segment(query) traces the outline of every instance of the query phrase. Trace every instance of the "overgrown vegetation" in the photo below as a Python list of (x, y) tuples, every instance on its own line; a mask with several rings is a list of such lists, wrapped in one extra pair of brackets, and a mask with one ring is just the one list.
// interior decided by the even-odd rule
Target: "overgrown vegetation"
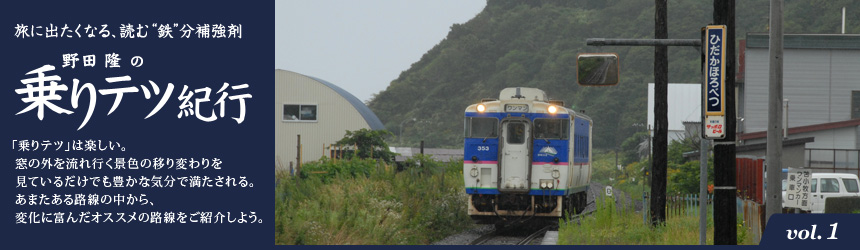
[[(698, 217), (685, 213), (669, 215), (664, 225), (653, 228), (644, 222), (642, 212), (633, 212), (628, 208), (616, 208), (610, 199), (599, 199), (597, 203), (598, 209), (593, 215), (580, 222), (561, 226), (559, 244), (638, 244), (675, 245), (681, 244), (694, 245), (698, 244), (699, 230)], [(592, 181), (613, 186), (613, 188), (630, 194), (633, 200), (642, 200), (642, 191), (651, 192), (644, 172), (651, 167), (647, 154), (651, 150), (646, 147), (648, 138), (637, 134), (625, 140), (621, 148), (614, 150), (599, 150), (594, 153)], [(693, 140), (693, 136), (687, 135), (687, 138), (670, 142), (668, 149), (668, 166), (667, 195), (699, 194), (699, 161), (689, 161), (682, 154), (698, 150), (698, 141)], [(754, 244), (751, 233), (740, 215), (737, 224), (737, 244)], [(712, 214), (709, 213), (707, 239), (708, 244), (713, 244), (713, 227)], [(713, 157), (708, 158), (708, 175), (709, 183), (713, 183)], [(616, 166), (616, 160), (621, 167)], [(689, 214), (695, 214), (691, 210)], [(567, 222), (563, 219), (562, 224)]]
[(385, 136), (390, 136), (392, 133), (386, 130), (372, 130), (363, 128), (355, 131), (346, 131), (345, 137), (338, 141), (335, 145), (346, 146), (353, 146), (351, 153), (344, 155), (349, 158), (356, 157), (363, 159), (379, 159), (386, 162), (393, 162), (394, 153), (389, 151), (388, 145), (385, 141)]
[[(560, 220), (558, 245), (697, 245), (699, 238), (699, 218), (695, 216), (680, 215), (676, 216), (669, 216), (665, 224), (654, 228), (644, 222), (641, 212), (633, 212), (628, 208), (615, 206), (612, 198), (606, 198), (596, 201), (597, 209), (591, 216), (587, 216), (580, 221), (565, 219)], [(754, 244), (752, 238), (748, 235), (746, 226), (739, 219), (738, 226), (738, 245)], [(713, 218), (709, 215), (707, 221), (707, 227), (706, 240), (707, 244), (713, 244)]]
[(299, 177), (280, 178), (276, 190), (275, 244), (317, 245), (322, 244), (344, 245), (407, 244), (426, 244), (474, 225), (465, 210), (466, 195), (463, 191), (463, 182), (460, 163), (456, 161), (448, 163), (433, 161), (429, 157), (417, 156), (416, 162), (421, 162), (420, 167), (414, 164), (405, 171), (396, 172), (395, 167), (376, 160), (355, 158), (335, 161), (325, 158), (319, 161), (305, 164)]
[[(385, 90), (375, 95), (368, 105), (390, 130), (399, 130), (401, 122), (414, 118), (421, 120), (404, 125), (404, 146), (417, 146), (420, 140), (425, 140), (427, 147), (462, 147), (462, 114), (466, 106), (486, 97), (498, 97), (499, 91), (506, 87), (536, 87), (544, 90), (553, 98), (566, 101), (568, 107), (584, 111), (595, 120), (594, 137), (595, 148), (609, 150), (619, 147), (624, 139), (643, 129), (630, 126), (646, 121), (647, 83), (653, 82), (653, 48), (626, 46), (600, 48), (584, 44), (587, 38), (654, 38), (654, 2), (638, 0), (523, 1), (519, 0), (489, 0), (484, 10), (468, 22), (451, 26), (448, 36), (400, 74)], [(786, 1), (784, 10), (784, 33), (840, 33), (841, 7), (853, 10), (860, 9), (860, 1), (846, 0), (813, 0), (809, 1)], [(583, 52), (616, 52), (620, 55), (621, 83), (614, 87), (581, 87), (575, 83), (575, 55)], [(668, 4), (669, 38), (683, 39), (700, 38), (700, 28), (712, 22), (712, 1), (693, 1), (671, 0)], [(769, 4), (766, 0), (737, 1), (736, 11), (737, 39), (744, 39), (747, 32), (767, 32)], [(700, 81), (700, 57), (694, 48), (669, 47), (669, 82), (679, 83)], [(846, 32), (852, 34), (860, 33), (860, 25), (847, 25)], [(848, 11), (849, 23), (860, 19), (860, 12)]]
[[(592, 166), (594, 167), (593, 181), (606, 184), (631, 194), (633, 199), (641, 199), (642, 192), (650, 190), (647, 181), (650, 176), (646, 176), (645, 172), (650, 169), (651, 165), (647, 152), (651, 151), (647, 148), (648, 138), (635, 134), (626, 140), (621, 148), (616, 150), (599, 150), (595, 152)], [(699, 194), (699, 182), (700, 168), (698, 160), (688, 161), (682, 154), (698, 150), (698, 141), (692, 140), (692, 136), (675, 141), (670, 141), (667, 154), (667, 171), (668, 177), (667, 184), (667, 193), (672, 195), (677, 194)], [(713, 157), (709, 156), (708, 163), (708, 183), (713, 184), (714, 178)], [(616, 159), (616, 151), (618, 165), (622, 165), (620, 169), (615, 165)], [(638, 145), (646, 145), (643, 151)]]

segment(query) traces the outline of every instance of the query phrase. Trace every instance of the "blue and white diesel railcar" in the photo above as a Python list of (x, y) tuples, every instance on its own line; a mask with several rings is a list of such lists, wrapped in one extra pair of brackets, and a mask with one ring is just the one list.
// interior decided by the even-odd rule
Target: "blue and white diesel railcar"
[(477, 221), (487, 223), (519, 217), (561, 217), (566, 212), (581, 213), (587, 204), (587, 193), (591, 177), (592, 119), (565, 107), (562, 101), (548, 100), (544, 91), (534, 88), (516, 87), (502, 90), (498, 99), (485, 99), (465, 109), (464, 176), (465, 190), (468, 195), (468, 214)]

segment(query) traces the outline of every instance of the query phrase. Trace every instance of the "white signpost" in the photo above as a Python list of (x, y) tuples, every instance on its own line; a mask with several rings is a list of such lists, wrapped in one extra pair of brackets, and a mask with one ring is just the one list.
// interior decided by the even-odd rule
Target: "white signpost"
[(790, 168), (789, 171), (786, 182), (786, 195), (784, 203), (786, 207), (790, 207), (799, 208), (803, 210), (811, 210), (810, 195), (810, 191), (811, 185), (810, 181), (811, 171), (806, 169), (800, 169)]
[(611, 186), (606, 186), (605, 191), (606, 196), (612, 196), (613, 194), (613, 190)]
[(702, 124), (704, 133), (702, 133), (703, 138), (708, 139), (720, 139), (725, 138), (725, 77), (725, 56), (724, 50), (725, 46), (726, 30), (726, 25), (708, 25), (706, 29), (703, 46), (706, 59), (704, 65), (704, 72), (702, 113), (704, 118)]

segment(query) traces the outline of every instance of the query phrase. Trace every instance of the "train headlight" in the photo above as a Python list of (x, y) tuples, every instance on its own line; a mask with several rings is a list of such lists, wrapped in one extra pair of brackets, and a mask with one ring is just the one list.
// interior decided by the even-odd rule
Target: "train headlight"
[(557, 112), (557, 107), (556, 107), (553, 105), (552, 105), (547, 108), (547, 109), (549, 113), (554, 114)]
[(551, 179), (540, 179), (540, 188), (543, 189), (552, 189), (553, 187), (553, 182), (555, 182)]
[(472, 168), (470, 171), (470, 175), (473, 177), (477, 177), (478, 175), (478, 169), (476, 168)]
[(483, 104), (479, 104), (477, 107), (477, 111), (482, 112), (483, 112), (487, 109), (486, 108)]
[(560, 171), (558, 170), (553, 170), (552, 173), (552, 177), (556, 179), (560, 178)]

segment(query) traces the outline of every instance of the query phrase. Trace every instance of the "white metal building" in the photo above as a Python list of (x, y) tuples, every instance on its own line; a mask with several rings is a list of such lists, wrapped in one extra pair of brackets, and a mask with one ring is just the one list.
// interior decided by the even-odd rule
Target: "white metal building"
[[(792, 128), (844, 121), (860, 118), (860, 52), (860, 35), (785, 34), (783, 44), (783, 98), (788, 99), (788, 127)], [(753, 133), (767, 130), (769, 58), (768, 53), (768, 34), (748, 34), (745, 51), (743, 95), (743, 107), (738, 114), (745, 119), (741, 124), (744, 133)], [(808, 147), (821, 148), (858, 149), (859, 144), (856, 127), (852, 130), (839, 129), (840, 136), (832, 136), (830, 140), (817, 135), (814, 143), (809, 143)]]
[[(827, 172), (839, 172), (860, 173), (860, 150), (860, 77), (860, 35), (852, 34), (785, 34), (783, 42), (783, 96), (788, 102), (788, 130), (783, 144), (807, 138), (802, 156), (782, 166), (792, 166), (822, 168)], [(765, 143), (768, 117), (769, 61), (769, 34), (747, 34), (747, 40), (741, 43), (740, 71), (744, 81), (739, 86), (739, 103), (738, 116), (743, 118), (739, 124), (739, 138), (741, 147)]]
[(375, 114), (363, 103), (356, 97), (332, 83), (316, 78), (289, 71), (275, 69), (275, 76), (275, 152), (276, 168), (287, 171), (291, 162), (295, 164), (297, 160), (297, 135), (301, 135), (302, 151), (302, 162), (312, 161), (320, 159), (324, 153), (324, 146), (330, 145), (343, 138), (347, 130), (353, 131), (365, 128), (375, 130), (381, 130), (385, 127)]
[[(788, 100), (788, 128), (795, 128), (841, 122), (860, 118), (860, 35), (800, 34), (785, 34), (784, 39), (784, 52), (783, 97)], [(744, 78), (741, 97), (742, 101), (739, 117), (743, 117), (744, 121), (740, 123), (742, 132), (750, 134), (767, 130), (768, 111), (769, 59), (768, 34), (748, 34), (745, 47)], [(816, 138), (814, 142), (807, 144), (808, 148), (853, 149), (860, 149), (860, 141), (858, 135), (860, 127), (854, 126), (843, 127), (811, 131), (801, 136), (811, 136)]]

